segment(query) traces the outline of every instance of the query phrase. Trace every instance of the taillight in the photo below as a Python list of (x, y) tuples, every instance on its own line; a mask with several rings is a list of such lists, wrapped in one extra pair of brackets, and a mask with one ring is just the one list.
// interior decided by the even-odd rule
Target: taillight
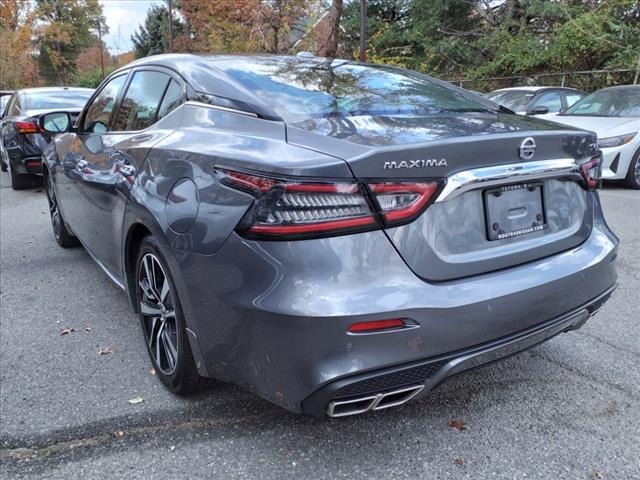
[(602, 184), (601, 174), (602, 172), (602, 159), (600, 155), (598, 155), (579, 165), (581, 174), (582, 174), (584, 180), (584, 184), (587, 190), (591, 190), (600, 188)]
[(377, 183), (368, 185), (378, 206), (378, 209), (384, 220), (386, 226), (391, 226), (410, 222), (420, 215), (428, 205), (436, 192), (438, 191), (440, 184), (433, 182), (427, 183)]
[(222, 169), (217, 169), (217, 177), (223, 184), (252, 194), (257, 200), (236, 229), (244, 236), (267, 238), (303, 238), (345, 234), (382, 228), (411, 222), (424, 211), (440, 187), (437, 182), (412, 183), (393, 182), (370, 183), (365, 186), (355, 181), (304, 181), (272, 178), (259, 175)]
[(20, 122), (20, 121), (15, 123), (18, 133), (23, 134), (28, 134), (39, 133), (40, 131), (39, 127), (35, 123), (29, 122)]
[(225, 170), (217, 170), (221, 182), (229, 186), (249, 192), (256, 197), (256, 203), (247, 214), (239, 226), (240, 232), (247, 236), (300, 238), (312, 236), (334, 235), (374, 229), (379, 227), (376, 217), (365, 194), (356, 182), (304, 182), (274, 179), (245, 173)]

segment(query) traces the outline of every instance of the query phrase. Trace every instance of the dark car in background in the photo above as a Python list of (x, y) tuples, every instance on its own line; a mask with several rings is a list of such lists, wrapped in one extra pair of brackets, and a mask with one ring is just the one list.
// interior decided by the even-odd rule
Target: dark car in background
[(51, 139), (51, 134), (42, 131), (38, 126), (38, 119), (42, 114), (63, 109), (70, 113), (73, 122), (93, 92), (93, 89), (65, 87), (44, 87), (18, 90), (12, 94), (5, 108), (3, 117), (0, 121), (0, 141), (2, 145), (0, 161), (3, 172), (8, 168), (11, 176), (11, 184), (13, 189), (22, 189), (31, 186), (31, 175), (40, 175), (42, 171), (42, 164), (41, 159), (42, 151)]
[(45, 150), (43, 171), (55, 240), (65, 248), (80, 242), (111, 279), (127, 293), (139, 317), (145, 345), (158, 377), (171, 391), (182, 394), (196, 390), (207, 376), (234, 383), (292, 411), (338, 417), (398, 406), (432, 389), (447, 377), (508, 356), (583, 325), (609, 297), (616, 284), (617, 238), (607, 225), (599, 202), (600, 158), (594, 133), (514, 114), (477, 95), (417, 72), (344, 60), (308, 57), (158, 55), (134, 62), (110, 74), (86, 105), (75, 126), (64, 111), (43, 115), (40, 126), (58, 134)]
[(573, 88), (544, 86), (537, 86), (535, 87), (513, 87), (496, 90), (485, 94), (485, 97), (498, 104), (510, 109), (518, 114), (527, 115), (535, 115), (539, 117), (548, 119), (562, 110), (565, 110), (574, 104), (586, 95), (586, 93)]

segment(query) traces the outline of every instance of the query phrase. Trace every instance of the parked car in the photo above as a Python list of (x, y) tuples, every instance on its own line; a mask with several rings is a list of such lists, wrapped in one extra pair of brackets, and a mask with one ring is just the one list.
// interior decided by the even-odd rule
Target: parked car
[(182, 394), (196, 390), (207, 376), (235, 383), (291, 411), (338, 417), (396, 406), (428, 391), (450, 375), (505, 357), (580, 326), (608, 299), (616, 284), (615, 263), (618, 239), (605, 223), (598, 198), (600, 158), (593, 133), (509, 113), (491, 102), (449, 84), (418, 73), (384, 66), (306, 57), (161, 55), (139, 60), (115, 71), (103, 82), (82, 112), (75, 128), (65, 111), (42, 115), (39, 126), (58, 135), (45, 151), (44, 174), (55, 240), (64, 248), (80, 242), (115, 283), (125, 290), (140, 319), (145, 344), (158, 377), (171, 391)]
[(535, 115), (541, 118), (549, 118), (555, 114), (559, 113), (561, 109), (568, 108), (587, 94), (576, 89), (563, 87), (537, 86), (539, 87), (518, 87), (499, 89), (486, 94), (485, 96), (494, 102), (504, 106), (522, 115)]
[(12, 90), (0, 90), (0, 120), (4, 115), (5, 108), (13, 92)]
[(12, 188), (17, 190), (29, 187), (31, 183), (31, 176), (41, 174), (42, 165), (41, 161), (42, 151), (51, 139), (51, 134), (42, 131), (38, 126), (38, 119), (43, 113), (64, 109), (70, 113), (72, 121), (76, 118), (89, 97), (93, 94), (93, 89), (64, 87), (50, 87), (48, 88), (32, 88), (19, 90), (13, 93), (6, 107), (5, 115), (0, 121), (0, 142), (2, 146), (0, 162), (3, 171), (9, 169)]
[(559, 114), (553, 120), (558, 122), (596, 132), (599, 146), (603, 153), (603, 178), (610, 180), (624, 180), (628, 187), (634, 189), (640, 189), (640, 85), (629, 85), (612, 87), (599, 90), (584, 98), (566, 111)]

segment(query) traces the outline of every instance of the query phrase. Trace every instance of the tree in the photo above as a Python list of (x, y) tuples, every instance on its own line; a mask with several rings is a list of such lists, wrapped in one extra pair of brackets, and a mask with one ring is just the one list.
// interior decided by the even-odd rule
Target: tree
[[(163, 5), (152, 5), (147, 13), (144, 25), (140, 25), (138, 29), (131, 37), (136, 58), (140, 58), (152, 55), (169, 52), (168, 9)], [(177, 37), (184, 35), (186, 30), (184, 24), (178, 17), (174, 16), (172, 24), (173, 28), (173, 35)]]
[(97, 0), (35, 0), (35, 9), (34, 13), (37, 19), (37, 26), (34, 30), (36, 47), (39, 49), (38, 62), (40, 73), (46, 81), (51, 83), (66, 84), (72, 79), (75, 72), (75, 60), (79, 53), (89, 45), (94, 45), (99, 42), (92, 30), (96, 21), (104, 23), (102, 15), (102, 8)]
[(328, 26), (326, 38), (322, 41), (317, 50), (317, 55), (325, 57), (336, 57), (338, 53), (340, 28), (340, 23), (342, 15), (343, 5), (343, 0), (333, 0), (328, 15)]
[(39, 81), (38, 71), (30, 47), (30, 39), (34, 16), (28, 0), (0, 0), (0, 87), (12, 89), (23, 87), (27, 85), (36, 86)]

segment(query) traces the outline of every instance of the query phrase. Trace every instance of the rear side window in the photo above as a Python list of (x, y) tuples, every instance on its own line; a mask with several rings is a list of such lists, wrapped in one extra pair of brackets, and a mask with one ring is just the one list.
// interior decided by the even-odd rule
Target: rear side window
[(21, 110), (20, 103), (19, 99), (20, 95), (19, 93), (15, 93), (12, 97), (9, 105), (7, 108), (7, 115), (10, 116), (17, 116), (21, 114)]
[(113, 130), (118, 131), (133, 131), (145, 129), (155, 123), (159, 107), (168, 84), (171, 80), (170, 75), (155, 71), (139, 71), (135, 73), (126, 93), (119, 111)]
[(172, 111), (182, 104), (182, 88), (175, 80), (171, 80), (171, 81), (167, 89), (159, 109), (157, 117), (157, 120), (159, 120), (167, 115)]
[(107, 131), (109, 120), (117, 99), (119, 93), (123, 86), (126, 79), (126, 75), (121, 75), (109, 81), (103, 88), (88, 108), (84, 121), (82, 130), (84, 131), (101, 134)]

